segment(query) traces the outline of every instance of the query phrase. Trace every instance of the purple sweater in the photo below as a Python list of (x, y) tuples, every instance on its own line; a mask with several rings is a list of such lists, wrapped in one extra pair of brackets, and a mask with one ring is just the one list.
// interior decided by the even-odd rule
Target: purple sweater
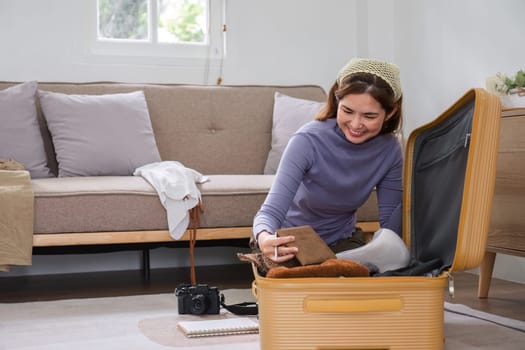
[(337, 125), (334, 117), (324, 121), (312, 121), (301, 128), (290, 140), (282, 157), (274, 182), (266, 199), (254, 219), (253, 230), (254, 236), (263, 230), (273, 233), (280, 228), (305, 225), (311, 225), (327, 244), (352, 235), (356, 222), (355, 213), (366, 201), (374, 187), (377, 191), (380, 226), (401, 234), (402, 196), (402, 152), (398, 140), (391, 134), (377, 136), (361, 144), (353, 144), (346, 139), (341, 129)]

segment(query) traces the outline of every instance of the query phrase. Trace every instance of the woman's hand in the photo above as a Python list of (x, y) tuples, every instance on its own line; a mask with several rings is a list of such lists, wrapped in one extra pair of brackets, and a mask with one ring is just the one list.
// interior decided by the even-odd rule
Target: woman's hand
[(289, 260), (295, 257), (296, 252), (297, 254), (298, 248), (296, 247), (288, 247), (284, 245), (294, 241), (295, 237), (292, 236), (278, 237), (266, 231), (262, 231), (257, 237), (257, 241), (259, 248), (264, 255), (273, 261), (277, 263), (281, 263)]

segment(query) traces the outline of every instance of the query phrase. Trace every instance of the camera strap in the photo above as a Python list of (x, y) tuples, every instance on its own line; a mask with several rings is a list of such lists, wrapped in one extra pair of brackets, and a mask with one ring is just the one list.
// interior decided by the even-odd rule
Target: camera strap
[(221, 300), (221, 305), (228, 311), (234, 314), (239, 315), (257, 315), (258, 313), (258, 306), (256, 302), (244, 302), (236, 304), (227, 305), (222, 301)]
[(244, 302), (236, 304), (226, 305), (225, 300), (224, 294), (220, 293), (220, 303), (223, 308), (232, 313), (238, 315), (258, 315), (258, 304), (255, 302)]
[(196, 285), (197, 284), (195, 268), (195, 246), (197, 238), (197, 230), (200, 225), (199, 213), (201, 213), (204, 211), (203, 206), (201, 201), (199, 200), (198, 204), (193, 208), (191, 208), (189, 212), (190, 220), (189, 228), (190, 236), (189, 242), (190, 264), (190, 277), (192, 285)]
[[(203, 206), (200, 199), (198, 205), (190, 210), (190, 257), (190, 274), (192, 286), (197, 284), (196, 278), (195, 267), (194, 251), (197, 238), (197, 229), (200, 225), (200, 221), (199, 214), (203, 212)], [(258, 315), (258, 306), (256, 302), (246, 302), (235, 304), (227, 305), (224, 301), (224, 296), (222, 293), (220, 296), (220, 303), (223, 308), (232, 313), (238, 315)]]

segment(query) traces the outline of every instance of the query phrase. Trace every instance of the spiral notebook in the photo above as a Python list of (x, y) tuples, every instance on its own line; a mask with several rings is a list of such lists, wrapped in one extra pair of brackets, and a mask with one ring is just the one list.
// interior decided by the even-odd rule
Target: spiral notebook
[(217, 336), (226, 335), (245, 334), (258, 333), (259, 327), (258, 322), (246, 317), (239, 318), (232, 318), (213, 320), (183, 321), (178, 322), (177, 326), (182, 330), (187, 337), (194, 337)]

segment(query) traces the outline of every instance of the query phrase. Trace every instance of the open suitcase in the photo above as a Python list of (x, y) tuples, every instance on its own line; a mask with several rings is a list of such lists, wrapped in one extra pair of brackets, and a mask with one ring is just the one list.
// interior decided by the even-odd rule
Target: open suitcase
[(410, 134), (405, 151), (403, 210), (403, 239), (409, 248), (414, 263), (441, 260), (440, 266), (431, 275), (339, 278), (305, 278), (273, 279), (260, 276), (254, 266), (253, 290), (259, 305), (260, 336), (261, 349), (269, 350), (302, 349), (375, 349), (423, 350), (444, 349), (444, 295), (447, 284), (453, 289), (452, 272), (478, 267), (484, 254), (491, 211), (494, 188), (501, 108), (498, 98), (482, 89), (472, 89), (435, 120), (415, 130)]

